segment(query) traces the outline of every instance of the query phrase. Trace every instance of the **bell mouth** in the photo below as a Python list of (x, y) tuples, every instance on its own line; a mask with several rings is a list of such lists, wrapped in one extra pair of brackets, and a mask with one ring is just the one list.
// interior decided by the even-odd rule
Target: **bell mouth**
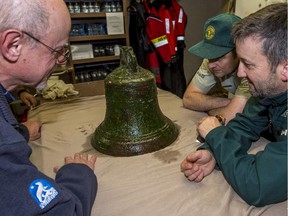
[(92, 137), (92, 146), (98, 151), (105, 154), (113, 156), (133, 156), (140, 155), (157, 151), (166, 147), (172, 144), (177, 138), (179, 134), (179, 129), (171, 120), (167, 118), (166, 123), (162, 127), (155, 131), (145, 134), (137, 136), (114, 136), (113, 132), (109, 132), (105, 131), (105, 127), (100, 126), (96, 129), (94, 134)]

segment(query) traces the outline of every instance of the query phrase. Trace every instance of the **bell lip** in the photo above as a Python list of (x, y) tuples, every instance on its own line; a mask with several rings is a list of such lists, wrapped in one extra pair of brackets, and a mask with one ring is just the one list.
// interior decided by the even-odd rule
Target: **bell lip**
[(141, 155), (154, 152), (162, 149), (170, 145), (175, 142), (179, 135), (180, 131), (178, 127), (172, 121), (164, 131), (160, 130), (156, 133), (154, 133), (157, 137), (153, 139), (144, 139), (144, 137), (149, 135), (139, 136), (140, 140), (142, 137), (142, 142), (136, 142), (131, 141), (130, 143), (126, 142), (118, 142), (119, 138), (110, 139), (109, 143), (105, 143), (108, 148), (105, 148), (103, 143), (100, 143), (95, 140), (95, 136), (97, 136), (97, 133), (94, 133), (91, 140), (91, 146), (99, 152), (107, 155), (120, 157), (124, 157)]

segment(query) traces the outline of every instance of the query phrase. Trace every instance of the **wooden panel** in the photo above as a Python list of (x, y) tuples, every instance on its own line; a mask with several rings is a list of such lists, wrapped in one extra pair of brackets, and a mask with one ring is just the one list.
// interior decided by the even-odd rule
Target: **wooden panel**
[(75, 90), (79, 91), (79, 95), (80, 97), (84, 96), (88, 96), (103, 95), (105, 94), (104, 80), (98, 80), (100, 81), (96, 81), (80, 83), (73, 84), (75, 88)]
[(72, 36), (68, 39), (70, 39), (70, 42), (88, 41), (90, 41), (104, 40), (121, 39), (125, 39), (126, 37), (125, 33), (124, 35), (120, 34), (121, 35), (101, 35), (85, 36)]
[(89, 59), (85, 59), (73, 60), (73, 64), (83, 64), (97, 62), (113, 61), (117, 61), (115, 60), (119, 61), (120, 59), (120, 57), (118, 56), (100, 56), (98, 57)]

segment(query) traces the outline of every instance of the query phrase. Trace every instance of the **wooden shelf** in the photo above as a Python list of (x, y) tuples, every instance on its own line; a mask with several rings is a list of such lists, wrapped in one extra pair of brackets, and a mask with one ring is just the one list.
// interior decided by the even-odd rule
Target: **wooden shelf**
[(120, 57), (118, 56), (100, 56), (102, 57), (98, 57), (87, 59), (85, 59), (73, 60), (73, 64), (82, 64), (91, 63), (98, 62), (113, 61), (119, 61), (120, 59)]
[(98, 81), (94, 81), (79, 83), (73, 84), (75, 88), (75, 90), (79, 91), (79, 96), (87, 96), (104, 95), (105, 93), (105, 87), (104, 80), (96, 80)]
[[(124, 21), (124, 34), (111, 35), (105, 34), (107, 35), (96, 35), (74, 36), (69, 36), (69, 44), (73, 46), (74, 45), (97, 44), (102, 44), (105, 46), (110, 43), (113, 45), (117, 44), (121, 46), (124, 45), (129, 47), (129, 27), (128, 29), (129, 24), (127, 8), (129, 4), (130, 0), (121, 0), (123, 11), (119, 12), (109, 12), (109, 14), (118, 13), (122, 13)], [(67, 75), (70, 77), (71, 83), (75, 83), (76, 79), (75, 78), (75, 65), (78, 69), (83, 67), (85, 69), (86, 63), (87, 66), (96, 67), (104, 65), (108, 65), (115, 62), (120, 63), (120, 56), (102, 56), (98, 57), (87, 59), (72, 60), (71, 56), (69, 62), (71, 66), (67, 66), (65, 75)], [(93, 13), (71, 13), (70, 15), (72, 23), (76, 25), (87, 24), (91, 24), (98, 23), (105, 24), (108, 12), (97, 12)], [(80, 2), (80, 0), (65, 0), (67, 7), (69, 2)], [(58, 73), (58, 70), (55, 70), (54, 73)], [(84, 86), (88, 86), (87, 82)]]
[(72, 36), (69, 38), (70, 42), (88, 41), (90, 41), (105, 40), (122, 39), (126, 39), (126, 35), (124, 34), (119, 34), (115, 35), (99, 35), (83, 36)]
[[(70, 14), (71, 19), (83, 19), (98, 18), (106, 18), (106, 12), (97, 12), (93, 13), (78, 13)], [(119, 12), (116, 13), (123, 13), (123, 16), (125, 16), (123, 12), (123, 11)], [(115, 13), (113, 12), (108, 12), (111, 13)]]
[(70, 15), (72, 19), (79, 19), (84, 18), (82, 19), (88, 18), (86, 19), (93, 18), (105, 18), (106, 16), (106, 12), (99, 12), (95, 13), (76, 13), (70, 14)]

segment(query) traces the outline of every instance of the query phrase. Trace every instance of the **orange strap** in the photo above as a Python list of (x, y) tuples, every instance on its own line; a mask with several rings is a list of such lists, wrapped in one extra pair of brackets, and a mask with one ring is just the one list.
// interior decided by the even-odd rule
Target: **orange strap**
[(223, 125), (225, 125), (225, 121), (226, 121), (225, 117), (220, 114), (219, 115), (215, 115), (215, 116), (219, 122)]

